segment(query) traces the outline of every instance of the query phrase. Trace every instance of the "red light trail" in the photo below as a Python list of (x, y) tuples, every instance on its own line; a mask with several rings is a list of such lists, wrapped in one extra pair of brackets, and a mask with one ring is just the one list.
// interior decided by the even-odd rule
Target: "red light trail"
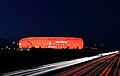
[(108, 75), (113, 76), (120, 76), (119, 70), (120, 71), (119, 67), (120, 59), (118, 55), (114, 54), (111, 55), (110, 55), (94, 60), (90, 61), (90, 62), (80, 65), (74, 68), (72, 68), (57, 74), (54, 76), (70, 76), (68, 75), (73, 76), (99, 76), (97, 75), (102, 76), (110, 76)]

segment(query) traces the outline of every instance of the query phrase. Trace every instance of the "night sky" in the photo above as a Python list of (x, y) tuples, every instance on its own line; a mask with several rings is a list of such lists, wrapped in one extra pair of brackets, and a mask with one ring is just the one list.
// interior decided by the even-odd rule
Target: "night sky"
[(85, 43), (97, 44), (99, 45), (103, 43), (105, 47), (106, 46), (118, 48), (119, 48), (120, 38), (119, 32), (120, 24), (120, 7), (119, 2), (117, 2), (113, 0), (53, 0), (55, 1), (51, 0), (1, 0), (0, 3), (0, 36), (1, 38), (12, 39), (19, 39), (23, 37), (34, 36), (66, 36), (81, 37), (84, 39)]

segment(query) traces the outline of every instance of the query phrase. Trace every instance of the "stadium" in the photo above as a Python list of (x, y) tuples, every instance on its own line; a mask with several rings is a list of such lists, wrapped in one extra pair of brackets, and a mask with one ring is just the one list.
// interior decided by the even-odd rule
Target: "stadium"
[(73, 49), (82, 49), (84, 45), (84, 42), (82, 38), (70, 37), (26, 37), (28, 38), (24, 38), (20, 39), (19, 44), (19, 48), (34, 48), (32, 47), (37, 48), (49, 48), (60, 49), (64, 49), (62, 48), (66, 49), (64, 48)]

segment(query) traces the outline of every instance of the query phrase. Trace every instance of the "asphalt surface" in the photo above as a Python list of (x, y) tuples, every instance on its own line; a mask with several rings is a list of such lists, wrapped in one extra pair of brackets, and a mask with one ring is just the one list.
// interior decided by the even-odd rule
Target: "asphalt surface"
[[(119, 64), (120, 62), (120, 54), (118, 54), (114, 52), (112, 53), (106, 53), (95, 56), (82, 58), (78, 59), (70, 60), (71, 61), (66, 61), (55, 63), (45, 65), (37, 67), (38, 68), (34, 68), (25, 70), (21, 70), (7, 73), (3, 74), (3, 76), (36, 76), (40, 75), (44, 76), (42, 75), (47, 76), (120, 76), (119, 72), (120, 72)], [(70, 67), (70, 66), (75, 66), (71, 68)], [(64, 69), (65, 70), (60, 70), (60, 69)], [(67, 68), (66, 70), (63, 68)], [(85, 62), (87, 63), (82, 63)], [(57, 70), (57, 74), (56, 72)], [(75, 65), (78, 65), (76, 66)]]
[(7, 73), (3, 74), (5, 76), (14, 76), (12, 75), (17, 76), (31, 76), (42, 75), (42, 74), (57, 70), (63, 68), (74, 65), (84, 62), (94, 59), (99, 57), (101, 56), (93, 56), (91, 57), (86, 57), (72, 60), (66, 61), (55, 63), (45, 65), (37, 67), (38, 68), (34, 68), (25, 70), (20, 70)]
[(103, 57), (97, 59), (89, 62), (85, 64), (79, 65), (73, 68), (71, 68), (67, 70), (60, 73), (53, 75), (56, 76), (120, 76), (120, 64), (119, 66), (120, 62), (120, 55), (118, 54), (113, 54), (111, 55), (110, 55)]

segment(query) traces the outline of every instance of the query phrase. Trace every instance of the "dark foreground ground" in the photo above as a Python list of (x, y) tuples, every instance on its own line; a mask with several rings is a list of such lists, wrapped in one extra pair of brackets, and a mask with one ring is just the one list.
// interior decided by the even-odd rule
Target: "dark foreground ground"
[(109, 50), (103, 50), (105, 51), (97, 50), (86, 50), (72, 49), (74, 50), (66, 49), (60, 49), (62, 50), (56, 49), (32, 49), (29, 51), (22, 51), (8, 50), (0, 51), (0, 73), (3, 73), (12, 71), (16, 70), (29, 68), (39, 66), (45, 64), (57, 62), (68, 60), (74, 59), (78, 58), (91, 56), (99, 54), (105, 52), (109, 52)]

